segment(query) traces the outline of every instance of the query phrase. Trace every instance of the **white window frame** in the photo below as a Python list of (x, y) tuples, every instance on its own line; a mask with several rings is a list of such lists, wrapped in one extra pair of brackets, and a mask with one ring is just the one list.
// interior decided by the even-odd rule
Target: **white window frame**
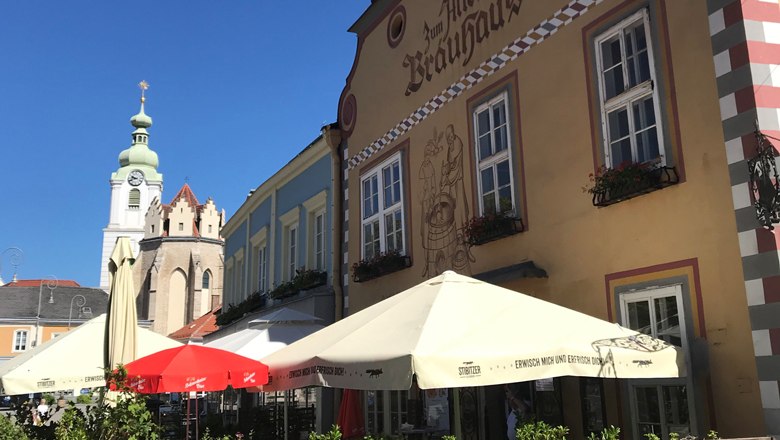
[(299, 249), (298, 224), (297, 222), (285, 228), (285, 253), (284, 279), (288, 281), (292, 280), (296, 273), (296, 269), (298, 269), (298, 251)]
[(29, 332), (30, 331), (26, 330), (19, 329), (14, 331), (14, 336), (12, 342), (12, 352), (16, 353), (26, 351), (30, 343), (29, 338)]
[[(624, 106), (628, 113), (629, 135), (631, 146), (632, 162), (636, 162), (638, 157), (637, 146), (632, 104), (637, 101), (652, 96), (654, 105), (655, 123), (655, 128), (658, 141), (658, 149), (662, 166), (666, 165), (666, 160), (663, 131), (657, 83), (654, 55), (648, 9), (642, 9), (597, 36), (594, 42), (598, 81), (603, 145), (605, 164), (608, 168), (617, 167), (620, 163), (613, 163), (609, 133), (608, 114)], [(603, 42), (616, 36), (620, 39), (623, 77), (624, 84), (629, 85), (627, 68), (624, 30), (641, 20), (644, 27), (650, 75), (650, 79), (643, 82), (607, 100), (601, 45)]]
[[(377, 165), (368, 172), (361, 176), (360, 183), (360, 201), (361, 227), (360, 231), (361, 239), (361, 258), (365, 259), (374, 257), (374, 255), (366, 255), (366, 245), (365, 226), (375, 222), (379, 223), (378, 231), (379, 241), (379, 253), (384, 253), (388, 251), (386, 224), (386, 215), (395, 213), (400, 210), (401, 222), (401, 245), (395, 248), (402, 255), (406, 254), (406, 227), (404, 167), (400, 151)], [(399, 186), (398, 201), (389, 207), (385, 207), (383, 171), (398, 163), (399, 175)], [(365, 182), (376, 178), (377, 202), (377, 211), (367, 216), (364, 189)]]
[(252, 250), (252, 278), (253, 291), (257, 291), (262, 293), (270, 291), (268, 280), (269, 276), (268, 272), (269, 268), (268, 230), (268, 226), (263, 226), (260, 230), (253, 235), (250, 239)]
[[(682, 295), (682, 288), (681, 284), (659, 287), (653, 287), (637, 291), (632, 291), (620, 294), (621, 324), (630, 329), (628, 318), (628, 304), (642, 302), (649, 302), (649, 313), (651, 320), (651, 336), (658, 337), (656, 330), (655, 306), (654, 300), (659, 298), (674, 297), (677, 305), (681, 342), (681, 347), (686, 359), (690, 360), (690, 352), (688, 332), (688, 317)], [(636, 394), (636, 387), (657, 387), (659, 406), (664, 404), (662, 386), (686, 386), (689, 423), (688, 428), (693, 432), (696, 427), (696, 416), (694, 386), (691, 373), (690, 362), (685, 362), (688, 366), (686, 377), (666, 379), (637, 379), (627, 381), (629, 390), (629, 402), (631, 414), (631, 421), (635, 434), (640, 432), (638, 416), (638, 404)], [(665, 412), (662, 407), (660, 411), (662, 429), (662, 433), (655, 433), (662, 438), (669, 438), (670, 426), (666, 421)]]
[(323, 208), (322, 210), (315, 212), (313, 216), (312, 233), (312, 255), (313, 261), (311, 265), (312, 269), (323, 271), (325, 270), (325, 250), (326, 222), (325, 211)]
[[(306, 253), (306, 260), (307, 268), (326, 271), (326, 260), (327, 244), (326, 239), (329, 235), (327, 230), (328, 224), (328, 219), (326, 215), (327, 194), (327, 190), (323, 190), (303, 203), (303, 205), (307, 213), (306, 230), (306, 240), (307, 244)], [(318, 224), (318, 219), (321, 219), (321, 225), (322, 229), (319, 235), (317, 230)]]
[(267, 246), (264, 241), (257, 249), (257, 259), (256, 266), (258, 270), (258, 274), (257, 283), (258, 291), (262, 293), (269, 291), (268, 284), (268, 250)]
[[(281, 249), (282, 249), (280, 261), (282, 262), (281, 277), (281, 281), (290, 281), (295, 275), (295, 269), (299, 268), (298, 256), (300, 248), (299, 226), (300, 216), (300, 207), (296, 206), (278, 217), (279, 222), (281, 225)], [(295, 250), (291, 253), (291, 237), (295, 237)]]
[[(512, 209), (504, 212), (512, 216), (519, 215), (517, 195), (515, 189), (515, 169), (512, 152), (513, 148), (511, 116), (509, 105), (509, 95), (507, 91), (503, 91), (474, 108), (472, 112), (476, 170), (476, 176), (478, 191), (478, 203), (480, 216), (486, 214), (483, 197), (482, 172), (489, 168), (493, 168), (493, 191), (496, 195), (495, 202), (495, 212), (500, 212), (500, 201), (498, 195), (498, 174), (496, 168), (498, 164), (507, 161), (510, 174), (510, 185)], [(506, 119), (507, 148), (480, 160), (479, 125), (479, 114), (488, 110), (490, 121), (490, 132), (492, 149), (496, 146), (495, 138), (496, 128), (492, 109), (503, 102)]]
[[(406, 413), (408, 409), (409, 394), (409, 390), (373, 390), (366, 393), (374, 393), (374, 399), (382, 399), (382, 406), (381, 411), (377, 406), (375, 401), (373, 405), (369, 405), (369, 399), (366, 395), (364, 418), (366, 422), (366, 429), (372, 431), (380, 431), (379, 426), (370, 426), (369, 420), (373, 420), (375, 424), (381, 419), (381, 432), (370, 432), (370, 434), (387, 435), (399, 435), (400, 423), (409, 423), (406, 419)], [(398, 423), (393, 424), (393, 414), (398, 418)], [(393, 408), (392, 399), (395, 395), (395, 408)]]
[(234, 272), (235, 281), (234, 282), (234, 288), (237, 293), (236, 297), (239, 303), (248, 297), (245, 286), (244, 277), (244, 249), (243, 247), (234, 254), (235, 261)]

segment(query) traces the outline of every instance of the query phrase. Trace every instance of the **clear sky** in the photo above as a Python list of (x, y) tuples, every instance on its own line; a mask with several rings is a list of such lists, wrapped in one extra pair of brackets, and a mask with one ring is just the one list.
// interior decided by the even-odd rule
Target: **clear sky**
[[(354, 59), (357, 37), (347, 30), (370, 4), (369, 0), (306, 0), (292, 1), (250, 0), (80, 1), (29, 0), (5, 2), (0, 17), (0, 199), (0, 253), (13, 246), (22, 249), (25, 259), (17, 271), (21, 280), (54, 277), (74, 280), (85, 286), (99, 285), (102, 231), (108, 223), (111, 173), (119, 167), (117, 155), (131, 144), (129, 118), (138, 112), (140, 92), (136, 84), (144, 79), (151, 85), (147, 92), (146, 113), (153, 118), (149, 143), (160, 159), (159, 171), (164, 175), (163, 201), (167, 204), (187, 180), (201, 203), (210, 197), (231, 216), (240, 206), (250, 189), (257, 187), (319, 135), (320, 126), (336, 120), (338, 99)], [(14, 270), (6, 255), (0, 262), (0, 276), (9, 282)]]

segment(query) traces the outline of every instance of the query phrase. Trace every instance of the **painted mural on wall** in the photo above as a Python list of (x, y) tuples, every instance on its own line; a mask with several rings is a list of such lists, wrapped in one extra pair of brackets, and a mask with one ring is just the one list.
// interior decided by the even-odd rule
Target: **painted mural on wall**
[(419, 90), (424, 81), (431, 81), (433, 77), (458, 62), (464, 67), (471, 61), (476, 47), (488, 38), (492, 32), (497, 31), (509, 23), (519, 13), (523, 0), (496, 0), (490, 1), (468, 0), (441, 0), (441, 6), (437, 17), (430, 22), (426, 19), (422, 30), (426, 43), (426, 47), (404, 57), (402, 66), (410, 72), (410, 79), (405, 92), (406, 97)]
[(470, 212), (464, 179), (464, 147), (461, 138), (455, 133), (454, 126), (450, 123), (442, 133), (434, 128), (433, 137), (426, 142), (423, 161), (419, 169), (418, 178), (420, 182), (419, 197), (421, 208), (420, 230), (425, 258), (425, 262), (422, 277), (427, 278), (435, 276), (448, 269), (471, 274), (470, 263), (476, 261), (465, 243), (463, 231), (470, 217)]

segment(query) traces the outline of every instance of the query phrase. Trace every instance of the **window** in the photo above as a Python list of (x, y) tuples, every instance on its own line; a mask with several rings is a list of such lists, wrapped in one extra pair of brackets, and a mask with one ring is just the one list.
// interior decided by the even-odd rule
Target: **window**
[(609, 167), (614, 167), (627, 162), (642, 163), (655, 160), (663, 160), (663, 144), (653, 56), (647, 10), (642, 10), (621, 22), (600, 35), (595, 39), (596, 61), (599, 79), (600, 104), (604, 145), (605, 164)]
[(296, 271), (300, 266), (298, 258), (299, 244), (299, 239), (298, 232), (301, 215), (301, 210), (298, 205), (278, 217), (281, 228), (282, 234), (280, 238), (282, 254), (278, 257), (272, 257), (274, 263), (277, 261), (281, 262), (281, 281), (290, 281), (296, 275)]
[[(694, 387), (684, 378), (678, 379), (636, 380), (629, 381), (629, 392), (631, 408), (636, 431), (640, 437), (652, 432), (662, 438), (668, 438), (672, 431), (684, 436), (691, 433), (691, 415), (695, 414), (692, 408), (693, 398), (691, 391)], [(688, 358), (688, 344), (686, 334), (686, 321), (682, 303), (681, 286), (654, 288), (621, 295), (622, 325), (683, 348)]]
[(129, 193), (128, 206), (128, 208), (134, 209), (140, 207), (140, 190), (136, 188), (137, 189), (131, 189)]
[(402, 391), (366, 391), (366, 398), (367, 413), (366, 426), (367, 433), (378, 434), (398, 434), (401, 423), (406, 423), (407, 405), (409, 398), (409, 391), (404, 390)]
[(183, 231), (183, 223), (180, 222), (178, 225), (178, 229), (179, 231)]
[(208, 233), (212, 233), (212, 226), (210, 223), (208, 226)]
[(404, 239), (404, 218), (401, 155), (398, 153), (375, 168), (361, 179), (362, 201), (362, 255), (364, 259), (373, 257), (382, 252), (395, 251), (405, 254)]
[(202, 289), (209, 289), (210, 285), (210, 273), (208, 270), (203, 274), (202, 281)]
[(268, 289), (268, 280), (267, 275), (268, 267), (267, 252), (267, 248), (264, 244), (263, 246), (259, 247), (257, 253), (258, 277), (258, 292), (266, 292)]
[(306, 268), (322, 271), (326, 271), (326, 239), (327, 235), (326, 231), (327, 223), (326, 210), (328, 193), (325, 189), (318, 193), (302, 203), (307, 213), (306, 222)]
[(13, 352), (18, 352), (25, 351), (27, 348), (28, 331), (24, 330), (15, 330), (14, 335)]
[(150, 232), (153, 234), (155, 231), (155, 225), (151, 224), (153, 225), (150, 225)]
[(251, 284), (253, 292), (267, 292), (269, 284), (269, 259), (267, 243), (268, 235), (268, 227), (264, 226), (251, 236), (250, 240), (252, 252), (252, 261), (250, 265), (251, 269)]
[(325, 269), (325, 214), (323, 210), (315, 214), (313, 223), (313, 255), (314, 261), (313, 268), (321, 271)]
[(287, 280), (291, 280), (295, 275), (298, 267), (297, 260), (297, 239), (298, 225), (295, 224), (288, 227), (286, 231), (286, 260), (285, 275)]
[(476, 151), (480, 215), (495, 213), (509, 213), (516, 214), (513, 168), (512, 163), (510, 126), (508, 116), (508, 95), (506, 91), (475, 108), (473, 113)]

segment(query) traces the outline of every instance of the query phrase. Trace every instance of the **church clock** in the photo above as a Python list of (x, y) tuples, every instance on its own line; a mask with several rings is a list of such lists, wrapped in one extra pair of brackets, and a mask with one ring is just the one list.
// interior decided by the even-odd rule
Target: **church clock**
[(134, 186), (138, 186), (142, 183), (144, 179), (144, 175), (142, 171), (138, 170), (134, 170), (129, 173), (128, 177), (128, 181), (130, 185)]

